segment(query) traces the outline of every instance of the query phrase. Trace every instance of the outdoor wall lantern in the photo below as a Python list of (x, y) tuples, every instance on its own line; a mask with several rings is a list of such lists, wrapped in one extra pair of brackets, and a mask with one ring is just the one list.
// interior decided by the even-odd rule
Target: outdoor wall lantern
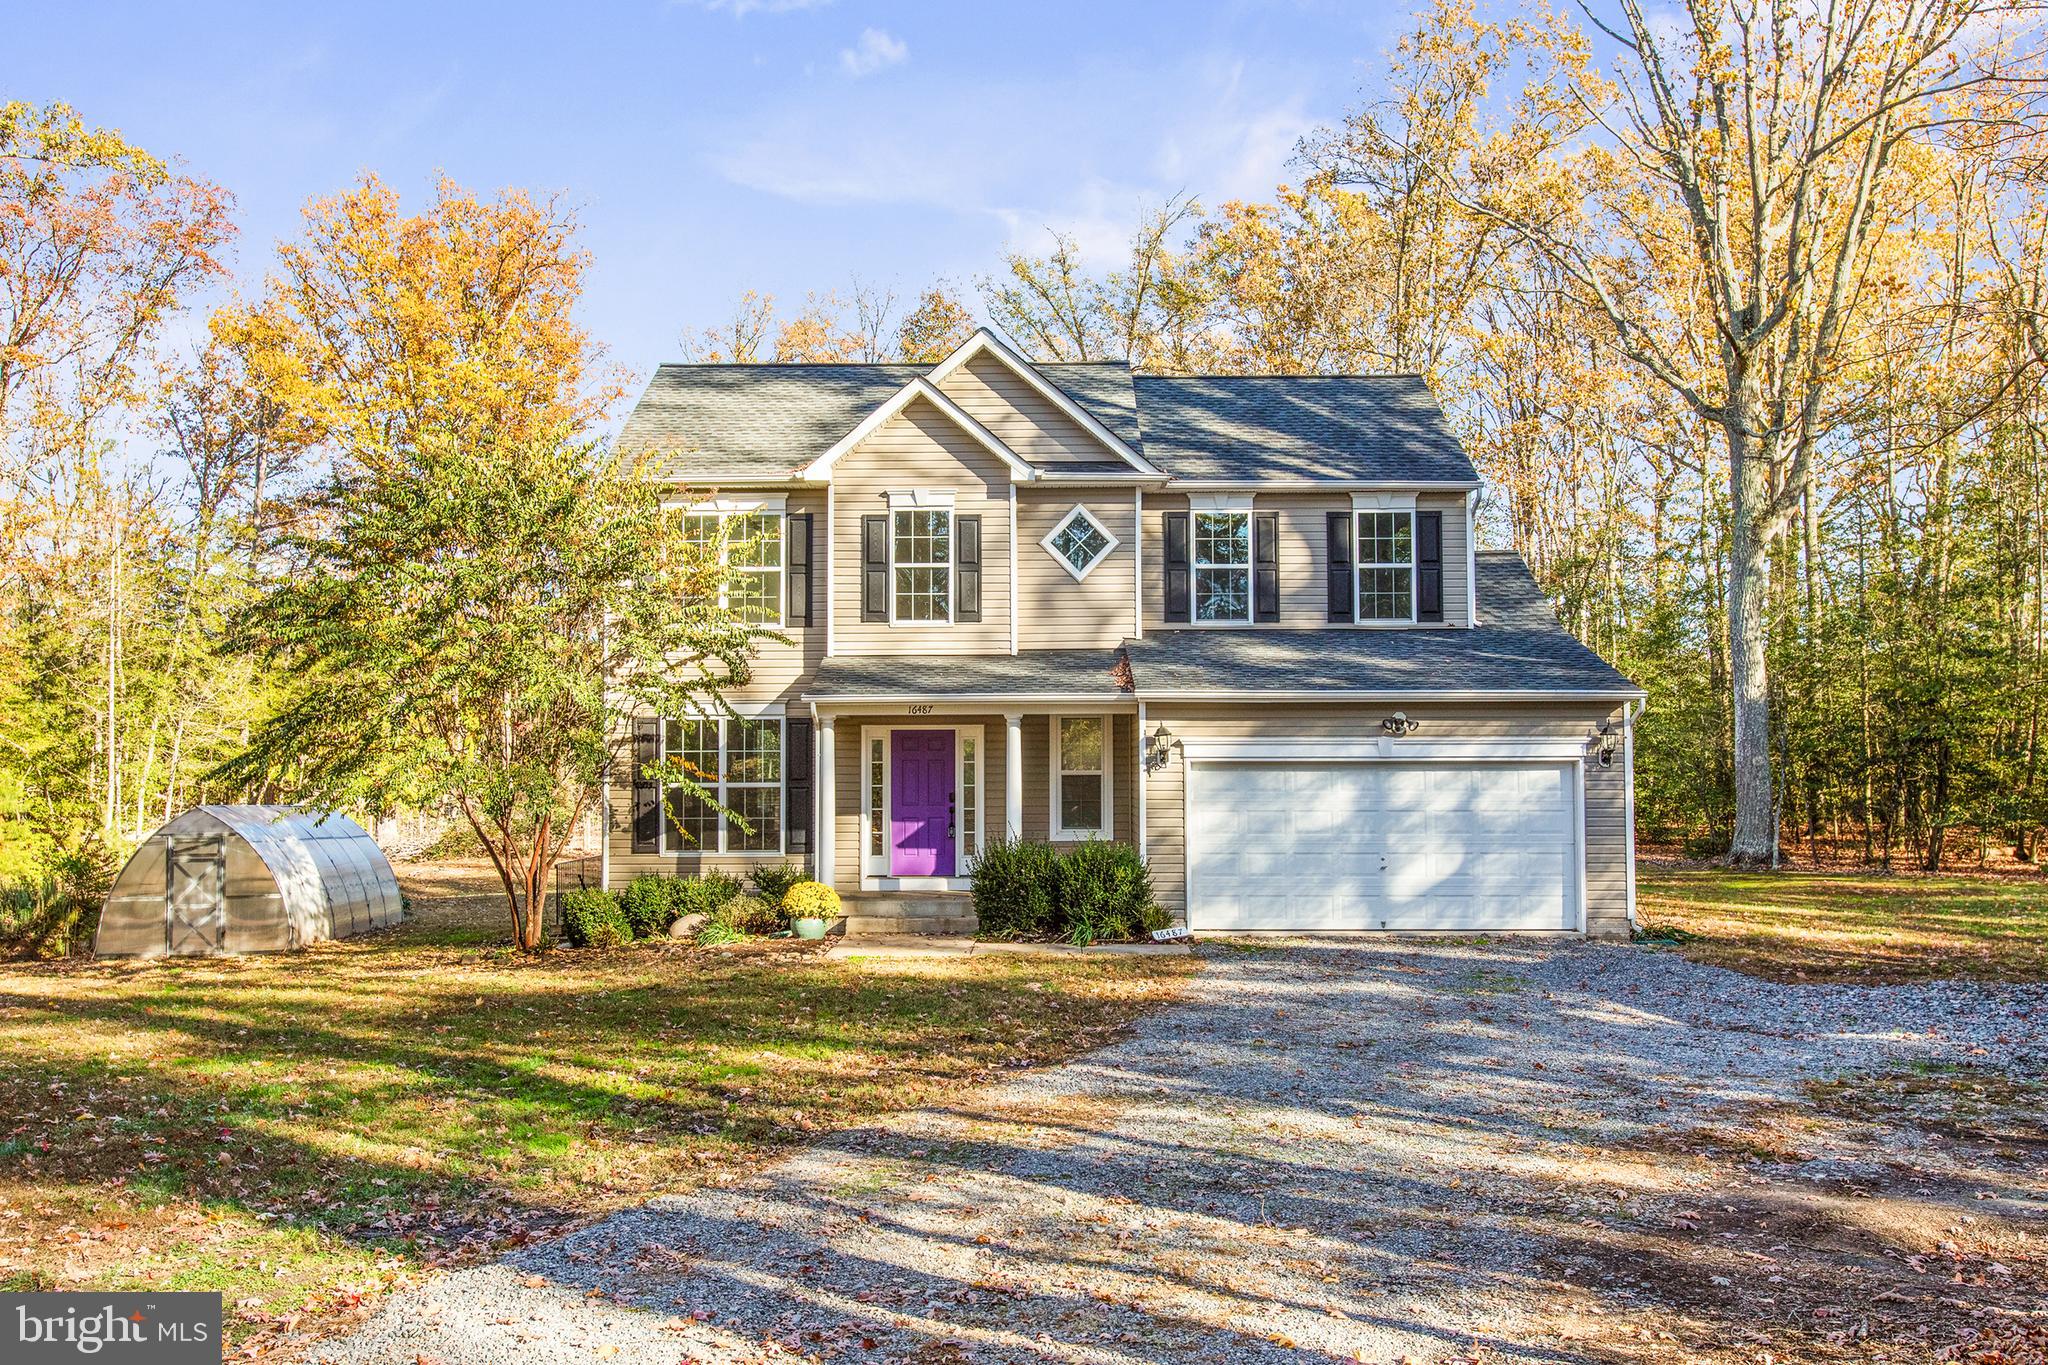
[(1611, 768), (1618, 745), (1618, 741), (1608, 722), (1601, 722), (1592, 738), (1599, 767)]
[(1381, 725), (1383, 732), (1390, 736), (1400, 736), (1412, 733), (1419, 728), (1419, 721), (1408, 717), (1404, 712), (1398, 711), (1383, 719)]
[(1161, 722), (1149, 741), (1146, 759), (1147, 771), (1158, 771), (1164, 768), (1170, 761), (1172, 749), (1181, 742), (1172, 735), (1165, 723)]

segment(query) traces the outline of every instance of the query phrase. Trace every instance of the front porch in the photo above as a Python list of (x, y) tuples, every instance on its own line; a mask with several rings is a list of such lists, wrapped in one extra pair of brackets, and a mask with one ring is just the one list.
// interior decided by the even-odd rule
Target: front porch
[(815, 706), (817, 810), (831, 815), (818, 821), (816, 874), (851, 900), (893, 898), (898, 907), (969, 890), (972, 863), (988, 842), (1008, 837), (1066, 845), (1093, 838), (1140, 844), (1139, 733), (1134, 702), (1042, 704), (1035, 709), (990, 710), (986, 704), (906, 701), (884, 709), (871, 703), (841, 707)]

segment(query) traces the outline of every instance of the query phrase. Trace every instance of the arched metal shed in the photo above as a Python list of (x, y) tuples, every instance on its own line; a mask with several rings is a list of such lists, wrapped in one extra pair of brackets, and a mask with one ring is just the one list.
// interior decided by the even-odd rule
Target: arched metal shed
[(95, 939), (97, 957), (204, 956), (292, 949), (397, 923), (403, 915), (400, 893), (389, 862), (369, 835), (348, 817), (282, 806), (210, 805), (189, 810), (158, 829), (132, 856), (112, 885)]

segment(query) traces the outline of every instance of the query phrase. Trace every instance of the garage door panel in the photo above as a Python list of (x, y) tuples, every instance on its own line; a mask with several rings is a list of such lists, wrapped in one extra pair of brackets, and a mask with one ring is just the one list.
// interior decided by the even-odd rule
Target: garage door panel
[(1190, 924), (1198, 930), (1436, 930), (1569, 929), (1575, 927), (1576, 848), (1573, 770), (1561, 764), (1463, 763), (1197, 763), (1192, 768), (1189, 788)]

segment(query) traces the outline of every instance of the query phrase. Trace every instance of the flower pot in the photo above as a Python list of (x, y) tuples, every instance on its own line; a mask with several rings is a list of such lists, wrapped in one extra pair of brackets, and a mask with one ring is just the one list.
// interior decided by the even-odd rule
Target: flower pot
[(796, 937), (800, 939), (817, 940), (825, 937), (828, 922), (822, 918), (797, 918), (792, 921), (792, 928)]

